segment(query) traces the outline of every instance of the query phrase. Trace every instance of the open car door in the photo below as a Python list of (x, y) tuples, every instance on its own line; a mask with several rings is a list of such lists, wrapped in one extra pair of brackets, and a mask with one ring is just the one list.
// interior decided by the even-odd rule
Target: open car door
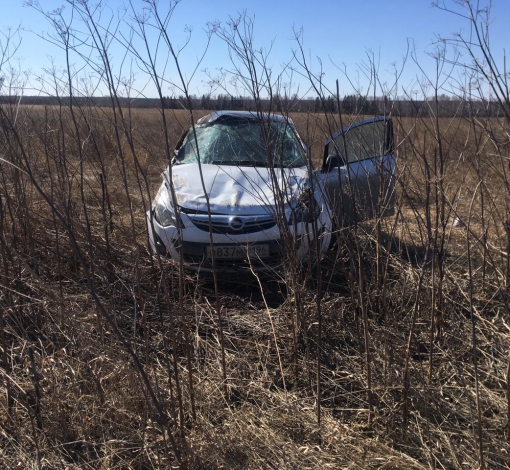
[(320, 176), (329, 199), (336, 225), (341, 226), (351, 225), (364, 220), (394, 214), (394, 181), (395, 159), (393, 147), (393, 130), (391, 118), (387, 117), (378, 117), (354, 123), (334, 134), (325, 143), (323, 166)]

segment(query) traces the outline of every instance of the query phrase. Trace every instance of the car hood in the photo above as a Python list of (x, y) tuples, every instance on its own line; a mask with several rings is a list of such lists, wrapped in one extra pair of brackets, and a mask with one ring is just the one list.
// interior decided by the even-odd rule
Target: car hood
[[(287, 205), (297, 198), (308, 184), (308, 172), (306, 168), (274, 168), (274, 184), (270, 169), (254, 167), (223, 166), (202, 164), (201, 168), (204, 185), (209, 197), (210, 209), (212, 213), (244, 215), (252, 215), (273, 212), (278, 200), (275, 195), (282, 191), (284, 195), (283, 202)], [(207, 203), (203, 188), (198, 164), (184, 164), (172, 166), (172, 177), (178, 205), (185, 210), (208, 211)], [(165, 181), (170, 182), (169, 168), (164, 173)]]

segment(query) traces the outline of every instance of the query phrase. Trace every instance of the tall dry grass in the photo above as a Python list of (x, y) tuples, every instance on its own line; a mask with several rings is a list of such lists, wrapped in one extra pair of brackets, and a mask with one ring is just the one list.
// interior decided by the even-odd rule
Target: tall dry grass
[[(443, 126), (458, 126), (452, 137), (445, 131), (443, 188), (439, 194), (434, 142), (424, 123), (397, 118), (398, 194), (396, 216), (382, 220), (379, 241), (374, 221), (341, 231), (338, 247), (322, 260), (322, 330), (320, 350), (316, 343), (317, 277), (311, 272), (298, 291), (274, 286), (268, 290), (249, 277), (219, 284), (227, 377), (224, 393), (214, 288), (208, 279), (185, 278), (184, 304), (178, 305), (179, 269), (165, 263), (160, 268), (147, 249), (145, 213), (167, 159), (160, 152), (162, 135), (156, 128), (157, 111), (134, 110), (130, 114), (131, 147), (123, 138), (115, 142), (110, 112), (94, 108), (75, 110), (78, 127), (69, 125), (69, 110), (56, 108), (9, 110), (2, 106), (2, 389), (2, 457), (3, 466), (107, 468), (164, 468), (178, 461), (193, 468), (280, 467), (322, 468), (342, 466), (420, 468), (461, 468), (477, 466), (478, 457), (475, 376), (479, 379), (479, 401), (486, 466), (499, 469), (507, 466), (508, 376), (508, 302), (504, 220), (505, 200), (501, 193), (501, 163), (467, 136), (466, 123), (451, 118)], [(291, 115), (300, 128), (315, 129), (310, 141), (323, 141), (323, 116)], [(170, 116), (170, 141), (176, 142), (188, 119), (185, 111)], [(137, 357), (157, 401), (152, 400), (131, 353)], [(317, 427), (317, 370), (321, 385), (321, 425)], [(473, 362), (472, 320), (477, 334), (477, 372)], [(370, 348), (371, 385), (367, 390), (366, 345)], [(444, 216), (438, 203), (437, 194), (445, 198)], [(115, 330), (101, 309), (113, 320)]]
[[(333, 250), (319, 259), (313, 249), (308, 265), (296, 265), (291, 238), (285, 239), (287, 264), (271, 276), (224, 279), (219, 270), (213, 279), (199, 277), (149, 252), (145, 216), (179, 135), (207, 111), (123, 108), (118, 99), (127, 83), (118, 83), (107, 46), (118, 30), (85, 2), (73, 3), (74, 21), (57, 12), (46, 16), (55, 28), (68, 66), (62, 77), (55, 73), (55, 94), (63, 97), (60, 106), (25, 106), (15, 97), (0, 104), (0, 456), (0, 466), (7, 468), (449, 468), (508, 468), (510, 406), (509, 327), (510, 235), (508, 119), (469, 116), (439, 117), (437, 84), (426, 111), (411, 119), (389, 108), (394, 124), (397, 161), (395, 215), (336, 229)], [(261, 85), (256, 68), (266, 63), (253, 46), (253, 25), (245, 17), (227, 29), (214, 30), (233, 52), (234, 70), (242, 77), (255, 104), (268, 95), (272, 109), (291, 116), (310, 146), (310, 166), (321, 167), (324, 141), (335, 131), (363, 116), (294, 113), (278, 100), (278, 82)], [(80, 105), (71, 97), (85, 94), (68, 60), (84, 43), (97, 53), (86, 65), (102, 72), (102, 85), (110, 91), (111, 106)], [(146, 17), (136, 17), (132, 25), (143, 42), (122, 44), (154, 83), (161, 99), (167, 82), (159, 72), (146, 30)], [(0, 42), (1, 91), (24, 89), (23, 76), (11, 68), (10, 45)], [(167, 17), (151, 12), (160, 40), (179, 72), (179, 56), (168, 37), (172, 7)], [(296, 58), (321, 100), (329, 93), (296, 52)], [(181, 73), (183, 93), (189, 98), (188, 84)]]

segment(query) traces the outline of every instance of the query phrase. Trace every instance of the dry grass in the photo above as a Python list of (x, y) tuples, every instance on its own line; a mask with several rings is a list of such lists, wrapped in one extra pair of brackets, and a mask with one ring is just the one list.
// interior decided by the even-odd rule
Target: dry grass
[[(210, 280), (186, 278), (182, 309), (179, 302), (179, 273), (173, 265), (160, 268), (148, 252), (144, 213), (167, 161), (161, 118), (156, 110), (124, 110), (125, 126), (119, 124), (120, 140), (116, 140), (111, 110), (81, 109), (79, 141), (66, 108), (61, 119), (57, 108), (20, 109), (17, 131), (23, 146), (15, 143), (4, 119), (0, 147), (2, 159), (0, 268), (2, 336), (1, 340), (0, 461), (1, 468), (169, 468), (178, 463), (167, 432), (172, 431), (184, 465), (190, 468), (279, 468), (470, 469), (478, 466), (477, 405), (482, 413), (483, 454), (487, 468), (509, 468), (509, 424), (508, 371), (510, 343), (507, 249), (507, 192), (503, 191), (505, 149), (477, 143), (469, 123), (444, 118), (439, 131), (444, 139), (444, 173), (438, 179), (437, 144), (424, 121), (397, 120), (399, 194), (397, 215), (383, 221), (380, 240), (372, 222), (340, 239), (355, 246), (354, 252), (342, 248), (323, 261), (322, 346), (317, 350), (317, 280), (311, 277), (299, 289), (262, 279), (265, 291), (250, 277), (220, 284), (227, 381), (224, 389), (215, 294)], [(320, 162), (328, 124), (321, 115), (291, 115), (312, 147), (314, 162)], [(133, 361), (98, 308), (99, 301), (140, 359), (157, 399), (173, 424), (165, 428)], [(188, 124), (186, 112), (170, 111), (167, 117), (171, 148)], [(366, 312), (371, 359), (371, 400), (369, 404), (362, 311)], [(446, 199), (444, 226), (436, 222), (439, 180)], [(440, 252), (442, 272), (425, 253), (437, 251), (429, 236), (444, 242)], [(321, 425), (317, 426), (317, 358), (321, 365)], [(48, 195), (68, 226), (68, 231), (36, 189), (34, 182)], [(375, 257), (378, 245), (383, 252), (384, 277), (378, 277)], [(190, 396), (188, 352), (191, 358), (194, 397)], [(477, 338), (476, 372), (472, 341), (472, 320)], [(296, 315), (302, 327), (295, 338), (292, 325)], [(409, 360), (409, 389), (405, 391), (406, 356)], [(426, 200), (425, 180), (430, 182), (432, 199)], [(479, 382), (478, 406), (475, 388), (475, 375)]]

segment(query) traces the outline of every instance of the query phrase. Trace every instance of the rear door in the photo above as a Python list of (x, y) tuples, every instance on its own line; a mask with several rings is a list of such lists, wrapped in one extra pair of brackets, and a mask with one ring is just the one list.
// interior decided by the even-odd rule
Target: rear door
[(336, 224), (341, 227), (368, 219), (390, 215), (394, 212), (394, 182), (395, 156), (393, 148), (393, 129), (390, 117), (378, 117), (354, 123), (331, 136), (325, 143), (323, 166), (320, 176), (323, 183), (331, 205)]

